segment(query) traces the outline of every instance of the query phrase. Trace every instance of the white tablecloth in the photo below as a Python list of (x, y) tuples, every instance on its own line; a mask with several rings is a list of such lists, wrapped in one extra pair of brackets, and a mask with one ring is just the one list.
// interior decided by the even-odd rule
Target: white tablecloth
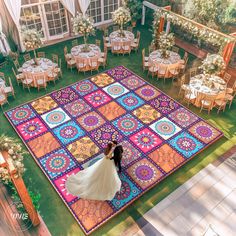
[(135, 38), (133, 33), (129, 31), (124, 31), (124, 35), (126, 36), (122, 37), (120, 35), (120, 31), (116, 31), (112, 32), (109, 36), (110, 42), (121, 42), (119, 43), (126, 42), (130, 42), (132, 44), (134, 40), (134, 38)]

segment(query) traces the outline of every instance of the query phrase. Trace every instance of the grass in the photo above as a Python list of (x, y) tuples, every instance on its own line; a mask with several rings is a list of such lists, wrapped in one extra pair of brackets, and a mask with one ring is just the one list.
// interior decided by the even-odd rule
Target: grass
[[(167, 178), (144, 195), (121, 213), (112, 219), (106, 224), (91, 235), (116, 235), (125, 230), (130, 226), (145, 213), (174, 190), (207, 165), (215, 160), (225, 152), (231, 148), (236, 142), (236, 118), (235, 120), (236, 109), (235, 102), (231, 109), (218, 115), (213, 111), (209, 116), (204, 112), (199, 115), (199, 109), (191, 106), (191, 110), (223, 131), (225, 136), (201, 153), (188, 163)], [(84, 234), (75, 220), (60, 198), (36, 164), (31, 156), (27, 155), (24, 161), (27, 170), (24, 175), (24, 179), (28, 184), (28, 178), (31, 178), (33, 182), (32, 190), (39, 191), (42, 196), (40, 203), (40, 212), (52, 235), (60, 236), (73, 235), (79, 236)], [(108, 58), (108, 65), (106, 69), (112, 68), (118, 65), (123, 65), (142, 77), (149, 82), (156, 86), (178, 101), (177, 94), (178, 88), (170, 83), (163, 84), (162, 80), (158, 81), (149, 77), (142, 71), (141, 50), (137, 53), (133, 53), (129, 56), (117, 56), (109, 53)], [(10, 105), (6, 106), (5, 111), (21, 104), (37, 98), (55, 90), (63, 87), (75, 82), (91, 76), (90, 73), (83, 74), (79, 74), (75, 71), (67, 70), (63, 59), (63, 78), (54, 87), (53, 83), (48, 86), (47, 91), (42, 90), (38, 93), (36, 89), (32, 89), (30, 93), (17, 86), (15, 81), (14, 86), (16, 93), (16, 100), (9, 98)], [(57, 53), (59, 57), (63, 58), (63, 48), (66, 44), (71, 49), (71, 41), (66, 41), (40, 49), (46, 52), (48, 59), (52, 53)], [(0, 112), (0, 133), (4, 133), (14, 138), (18, 138), (18, 136), (6, 119), (2, 112)], [(146, 26), (138, 26), (137, 28), (141, 33), (141, 48), (145, 47), (147, 49), (151, 41), (151, 33)], [(11, 70), (11, 64), (0, 70), (8, 76), (13, 77)], [(102, 39), (102, 31), (97, 31), (96, 37)], [(90, 41), (94, 42), (96, 38), (91, 38)], [(80, 37), (79, 41), (81, 44), (82, 40)]]

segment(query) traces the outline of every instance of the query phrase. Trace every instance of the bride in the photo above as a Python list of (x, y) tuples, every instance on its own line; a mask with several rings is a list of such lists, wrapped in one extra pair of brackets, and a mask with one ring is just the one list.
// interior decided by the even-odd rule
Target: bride
[(99, 200), (112, 200), (117, 192), (121, 189), (121, 181), (119, 177), (113, 160), (109, 160), (112, 158), (112, 148), (114, 144), (109, 143), (106, 148), (104, 152), (104, 157), (91, 166), (83, 170), (78, 172), (77, 174), (73, 174), (69, 176), (65, 184), (68, 192), (73, 195), (84, 199)]

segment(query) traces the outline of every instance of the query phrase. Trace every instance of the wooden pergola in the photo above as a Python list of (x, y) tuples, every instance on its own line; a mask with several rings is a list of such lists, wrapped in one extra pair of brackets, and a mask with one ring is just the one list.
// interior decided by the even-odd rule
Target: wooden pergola
[[(227, 42), (224, 46), (223, 50), (222, 51), (222, 55), (225, 61), (226, 65), (228, 65), (235, 46), (236, 40), (236, 32), (232, 34), (228, 35), (210, 28), (206, 26), (187, 18), (181, 15), (175, 13), (171, 11), (171, 6), (161, 7), (159, 7), (147, 1), (143, 1), (142, 21), (142, 25), (146, 24), (145, 23), (145, 16), (146, 8), (149, 8), (155, 10), (153, 11), (159, 10), (169, 15), (173, 16), (190, 23), (199, 29), (203, 29), (210, 33), (217, 35), (222, 38), (224, 38)], [(166, 28), (168, 32), (168, 30), (170, 25), (170, 21), (166, 20), (164, 16), (161, 16), (159, 26), (157, 30), (160, 32), (164, 31), (165, 21), (167, 24)]]

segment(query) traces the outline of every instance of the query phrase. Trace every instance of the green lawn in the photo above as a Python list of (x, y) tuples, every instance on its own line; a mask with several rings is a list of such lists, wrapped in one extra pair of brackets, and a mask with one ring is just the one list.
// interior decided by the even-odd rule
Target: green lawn
[[(223, 131), (225, 136), (206, 150), (197, 156), (187, 164), (171, 175), (144, 195), (125, 210), (95, 232), (91, 235), (116, 235), (131, 225), (146, 212), (175, 189), (207, 165), (216, 159), (233, 146), (236, 142), (236, 120), (235, 118), (236, 110), (235, 102), (231, 109), (217, 115), (214, 110), (209, 117), (205, 112), (199, 113), (199, 109), (190, 106), (191, 110)], [(52, 235), (58, 236), (73, 235), (83, 235), (82, 231), (63, 202), (50, 184), (47, 179), (38, 167), (31, 156), (27, 155), (24, 162), (27, 169), (24, 178), (27, 184), (30, 177), (33, 183), (32, 189), (40, 192), (42, 196), (40, 203), (40, 212)], [(57, 53), (63, 60), (63, 77), (54, 87), (53, 83), (49, 85), (46, 92), (42, 89), (39, 93), (36, 89), (32, 89), (30, 94), (26, 89), (25, 91), (14, 82), (14, 86), (16, 93), (16, 100), (9, 98), (10, 105), (5, 106), (4, 111), (27, 102), (52, 91), (63, 87), (90, 76), (90, 72), (85, 75), (83, 73), (79, 74), (74, 70), (71, 74), (71, 71), (66, 69), (63, 54), (63, 48), (66, 44), (71, 49), (71, 41), (67, 41), (40, 49), (46, 52), (48, 58), (53, 53)], [(108, 65), (106, 69), (112, 68), (118, 65), (123, 65), (139, 75), (149, 82), (156, 86), (172, 97), (177, 100), (177, 94), (178, 88), (170, 83), (163, 84), (161, 80), (158, 81), (147, 76), (142, 70), (141, 49), (137, 54), (133, 53), (129, 56), (116, 56), (109, 53), (108, 58)], [(4, 133), (17, 139), (17, 135), (0, 110), (0, 133)], [(147, 48), (151, 41), (151, 33), (145, 25), (136, 27), (141, 31), (141, 48), (145, 47)], [(13, 78), (11, 71), (11, 64), (0, 70), (9, 75)], [(97, 38), (102, 38), (102, 31), (97, 31)], [(96, 38), (91, 38), (90, 41), (94, 42)], [(81, 37), (78, 41), (82, 42)]]

